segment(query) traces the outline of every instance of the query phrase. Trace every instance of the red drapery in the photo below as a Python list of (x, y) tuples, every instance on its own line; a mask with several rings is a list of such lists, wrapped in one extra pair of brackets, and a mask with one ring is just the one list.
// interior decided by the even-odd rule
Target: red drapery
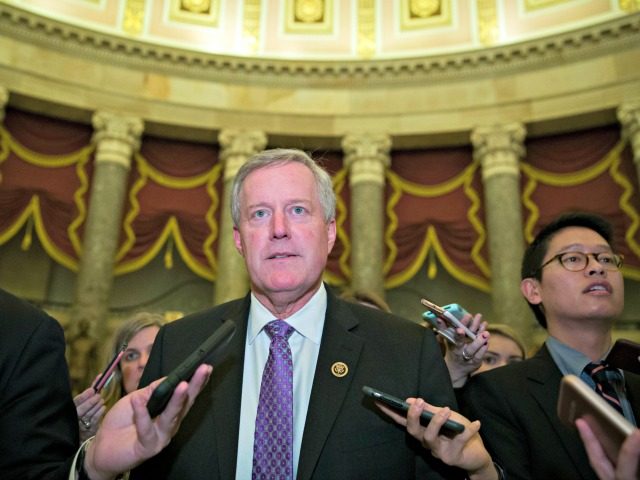
[[(427, 262), (426, 276), (436, 277), (438, 262), (459, 281), (488, 292), (490, 275), (483, 193), (479, 164), (474, 160), (470, 146), (454, 148), (392, 152), (392, 166), (387, 172), (385, 198), (385, 283), (388, 288), (400, 285), (416, 275)], [(168, 268), (178, 254), (194, 273), (213, 282), (218, 274), (216, 257), (222, 186), (217, 147), (145, 136), (130, 171), (115, 273), (120, 274), (141, 269), (162, 251)], [(23, 248), (28, 249), (34, 230), (50, 257), (73, 271), (77, 268), (94, 164), (91, 127), (8, 109), (0, 133), (0, 245), (19, 234), (23, 235)], [(521, 165), (522, 205), (525, 237), (529, 242), (538, 229), (558, 213), (576, 208), (603, 214), (615, 225), (618, 248), (625, 256), (624, 276), (640, 281), (640, 252), (638, 180), (629, 147), (620, 139), (619, 126), (613, 126), (526, 141), (527, 155)], [(338, 198), (337, 211), (338, 239), (330, 256), (325, 277), (332, 284), (347, 284), (350, 274), (349, 187), (340, 151), (314, 154), (331, 173)]]

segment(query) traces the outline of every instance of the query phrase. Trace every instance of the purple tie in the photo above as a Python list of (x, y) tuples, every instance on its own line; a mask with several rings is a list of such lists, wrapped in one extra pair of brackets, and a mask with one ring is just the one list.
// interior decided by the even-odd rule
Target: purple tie
[(261, 385), (257, 412), (254, 443), (252, 479), (279, 480), (289, 480), (293, 478), (293, 368), (291, 351), (288, 343), (288, 339), (295, 329), (286, 322), (281, 320), (274, 320), (264, 327), (271, 340), (268, 358), (264, 370)]

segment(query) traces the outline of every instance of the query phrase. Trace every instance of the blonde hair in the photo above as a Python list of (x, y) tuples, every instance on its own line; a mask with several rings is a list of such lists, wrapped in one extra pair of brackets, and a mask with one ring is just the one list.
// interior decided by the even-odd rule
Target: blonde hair
[(527, 353), (524, 342), (513, 328), (505, 324), (488, 324), (487, 331), (492, 335), (499, 335), (509, 339), (513, 341), (517, 346), (521, 352), (524, 360), (527, 356)]
[[(135, 335), (144, 329), (155, 326), (159, 328), (166, 322), (164, 317), (160, 314), (147, 312), (139, 312), (127, 320), (114, 332), (105, 362), (109, 362), (119, 351), (122, 345), (129, 342)], [(102, 391), (102, 396), (105, 402), (107, 409), (111, 408), (116, 402), (127, 393), (124, 391), (122, 373), (120, 366), (114, 370), (113, 376), (106, 387)]]

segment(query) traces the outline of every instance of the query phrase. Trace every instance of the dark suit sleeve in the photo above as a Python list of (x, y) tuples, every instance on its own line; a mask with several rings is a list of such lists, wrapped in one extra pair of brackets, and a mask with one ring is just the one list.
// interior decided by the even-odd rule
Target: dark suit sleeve
[(530, 463), (531, 454), (528, 447), (528, 440), (525, 435), (525, 429), (519, 426), (519, 421), (511, 406), (509, 395), (505, 394), (509, 389), (500, 387), (500, 382), (486, 374), (481, 374), (472, 378), (462, 390), (460, 398), (463, 412), (470, 420), (480, 419), (481, 423), (480, 434), (494, 461), (504, 468), (508, 480), (519, 479), (531, 479), (532, 467)]
[[(33, 309), (24, 313), (20, 312), (13, 321), (6, 321), (7, 311), (3, 313), (0, 355), (0, 477), (4, 479), (43, 479), (50, 480), (67, 478), (71, 462), (78, 446), (78, 429), (75, 408), (72, 400), (67, 366), (64, 355), (65, 344), (62, 329), (56, 321), (42, 312)], [(38, 317), (24, 320), (25, 314)]]

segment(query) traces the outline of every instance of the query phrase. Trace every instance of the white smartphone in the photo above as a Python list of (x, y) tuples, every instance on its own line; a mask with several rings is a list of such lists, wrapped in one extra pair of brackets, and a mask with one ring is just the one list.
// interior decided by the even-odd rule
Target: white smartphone
[(561, 382), (557, 409), (558, 415), (562, 422), (574, 428), (576, 419), (583, 418), (588, 424), (601, 443), (605, 452), (611, 461), (615, 463), (621, 446), (624, 441), (636, 428), (629, 421), (602, 398), (588, 385), (575, 375), (565, 375)]

